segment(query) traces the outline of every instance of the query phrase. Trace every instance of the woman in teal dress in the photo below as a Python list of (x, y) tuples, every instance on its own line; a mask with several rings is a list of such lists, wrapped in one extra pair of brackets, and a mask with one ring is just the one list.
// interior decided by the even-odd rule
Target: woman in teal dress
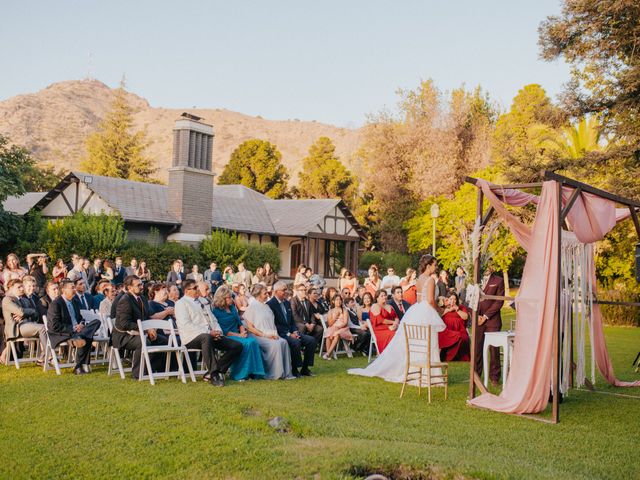
[(231, 289), (224, 285), (217, 289), (213, 301), (213, 313), (217, 320), (225, 335), (243, 344), (243, 348), (242, 353), (231, 366), (231, 378), (234, 380), (244, 380), (248, 378), (264, 378), (265, 372), (260, 347), (257, 341), (253, 338), (248, 336), (246, 329), (242, 324), (237, 310), (231, 295)]

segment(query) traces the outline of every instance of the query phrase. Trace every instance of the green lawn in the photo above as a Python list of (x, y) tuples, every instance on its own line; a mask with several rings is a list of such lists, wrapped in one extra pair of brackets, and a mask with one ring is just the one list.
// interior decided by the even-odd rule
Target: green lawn
[[(346, 368), (366, 365), (365, 357), (328, 362), (317, 361), (316, 377), (292, 381), (231, 382), (222, 390), (201, 382), (184, 385), (177, 380), (161, 381), (155, 386), (107, 376), (100, 367), (90, 376), (76, 377), (66, 370), (60, 378), (32, 367), (0, 369), (0, 479), (43, 478), (361, 478), (371, 471), (404, 472), (407, 478), (639, 478), (640, 399), (573, 390), (561, 407), (561, 422), (558, 426), (466, 407), (468, 364), (452, 364), (450, 398), (445, 402), (439, 389), (431, 406), (412, 387), (402, 400), (398, 398), (400, 386), (375, 379), (347, 376)], [(613, 327), (605, 330), (618, 377), (629, 380), (638, 378), (629, 365), (640, 347), (640, 329)], [(289, 433), (274, 432), (266, 423), (273, 416), (284, 416), (290, 423)], [(640, 396), (640, 389), (615, 389), (598, 380), (597, 389)]]

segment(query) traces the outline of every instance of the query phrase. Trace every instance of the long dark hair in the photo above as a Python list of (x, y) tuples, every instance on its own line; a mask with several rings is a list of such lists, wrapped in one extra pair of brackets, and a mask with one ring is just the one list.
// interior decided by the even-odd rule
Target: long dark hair
[(429, 254), (425, 254), (420, 258), (419, 263), (419, 270), (421, 274), (425, 272), (427, 266), (431, 265), (437, 261), (436, 257), (433, 257), (435, 256)]

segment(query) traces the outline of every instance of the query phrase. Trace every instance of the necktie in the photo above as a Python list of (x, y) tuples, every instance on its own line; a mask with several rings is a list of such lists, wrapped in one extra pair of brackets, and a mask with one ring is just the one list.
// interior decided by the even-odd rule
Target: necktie
[(81, 302), (83, 307), (83, 309), (88, 310), (88, 306), (86, 302), (85, 296), (84, 295), (80, 295)]
[(65, 298), (65, 303), (67, 307), (72, 323), (72, 325), (75, 329), (75, 327), (78, 323), (76, 318), (75, 311), (71, 302), (68, 302)]
[(400, 303), (399, 306), (400, 311), (403, 313), (404, 313), (404, 308), (402, 303)]
[(287, 314), (286, 309), (283, 302), (280, 303), (280, 304), (284, 319), (287, 321)]

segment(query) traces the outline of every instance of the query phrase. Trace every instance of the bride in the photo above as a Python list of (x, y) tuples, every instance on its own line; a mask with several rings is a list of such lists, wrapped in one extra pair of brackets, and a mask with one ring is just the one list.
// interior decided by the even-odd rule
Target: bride
[[(426, 325), (433, 326), (431, 337), (431, 362), (440, 362), (440, 353), (437, 332), (443, 331), (446, 327), (438, 313), (435, 298), (436, 284), (431, 275), (437, 270), (437, 259), (431, 255), (422, 255), (419, 264), (420, 275), (417, 281), (418, 302), (407, 310), (395, 335), (381, 355), (373, 362), (364, 369), (348, 369), (349, 374), (373, 377), (379, 377), (390, 382), (403, 382), (406, 368), (406, 349), (404, 329), (401, 324)], [(440, 375), (439, 369), (434, 368), (433, 375)]]

